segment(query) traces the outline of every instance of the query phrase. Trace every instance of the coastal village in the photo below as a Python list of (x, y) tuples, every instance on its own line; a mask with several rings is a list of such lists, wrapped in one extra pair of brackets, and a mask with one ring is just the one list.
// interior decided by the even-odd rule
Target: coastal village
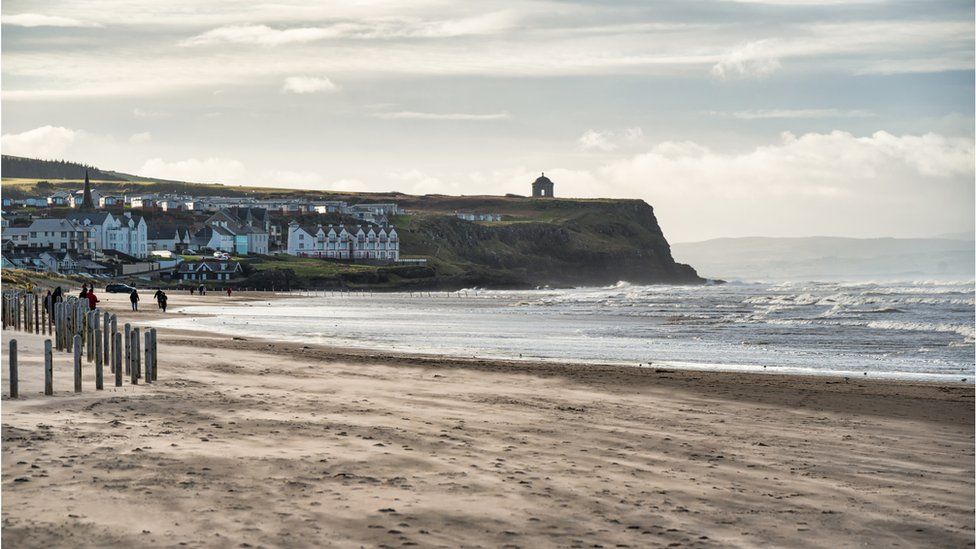
[[(338, 262), (377, 265), (424, 265), (425, 259), (401, 256), (401, 240), (394, 221), (412, 215), (394, 202), (351, 202), (333, 199), (229, 197), (170, 194), (109, 194), (95, 189), (86, 171), (83, 187), (72, 192), (60, 190), (47, 195), (16, 199), (2, 198), (2, 266), (8, 268), (107, 279), (131, 277), (144, 280), (199, 281), (228, 281), (245, 274), (241, 261), (252, 257), (284, 255)], [(458, 211), (453, 216), (466, 222), (501, 222), (503, 216), (499, 213)], [(553, 182), (543, 174), (531, 184), (533, 198), (553, 197)]]

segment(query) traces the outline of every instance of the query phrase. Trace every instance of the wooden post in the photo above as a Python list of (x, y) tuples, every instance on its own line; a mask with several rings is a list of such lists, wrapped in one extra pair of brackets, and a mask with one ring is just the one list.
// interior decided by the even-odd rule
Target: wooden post
[(34, 328), (34, 333), (39, 335), (41, 326), (40, 319), (40, 315), (41, 311), (38, 307), (39, 297), (36, 292), (34, 295), (34, 319), (35, 323)]
[(41, 333), (45, 335), (47, 334), (47, 302), (46, 297), (41, 299), (40, 319)]
[(130, 375), (131, 371), (131, 327), (129, 323), (124, 324), (124, 347), (125, 345), (124, 354), (124, 366), (126, 375)]
[(122, 354), (122, 341), (121, 343), (122, 334), (116, 331), (113, 331), (113, 350), (112, 359), (113, 369), (115, 376), (115, 387), (122, 387), (122, 381), (123, 369), (121, 364)]
[(44, 394), (49, 396), (53, 394), (53, 357), (52, 344), (50, 338), (45, 341), (44, 361), (45, 360), (44, 374), (45, 376)]
[(95, 364), (96, 386), (96, 390), (103, 390), (103, 364), (102, 341), (102, 336), (101, 329), (96, 328), (94, 337), (95, 347)]
[(138, 384), (138, 358), (139, 354), (138, 349), (138, 337), (139, 335), (138, 328), (131, 330), (129, 347), (130, 349), (130, 371), (131, 375), (130, 378), (131, 384), (135, 385)]
[(110, 317), (109, 313), (105, 312), (103, 318), (103, 364), (110, 364)]
[(150, 331), (152, 338), (152, 380), (157, 382), (158, 376), (158, 354), (157, 335), (157, 331), (155, 328), (151, 328)]
[(93, 311), (88, 311), (85, 316), (86, 316), (85, 336), (86, 344), (86, 356), (87, 362), (91, 363), (94, 358), (94, 348), (93, 341), (94, 337), (95, 321), (97, 318), (97, 312)]
[(18, 398), (18, 370), (17, 343), (16, 339), (11, 339), (9, 343), (9, 356), (8, 360), (9, 364), (9, 378), (10, 398), (14, 399)]
[(79, 394), (82, 390), (82, 362), (81, 335), (77, 334), (74, 337), (74, 391)]
[(144, 377), (147, 384), (152, 382), (152, 336), (148, 328), (144, 331), (144, 337), (145, 373)]

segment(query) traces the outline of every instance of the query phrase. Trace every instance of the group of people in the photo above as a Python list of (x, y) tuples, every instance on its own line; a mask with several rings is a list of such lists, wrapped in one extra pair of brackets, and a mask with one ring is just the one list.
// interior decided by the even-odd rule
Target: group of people
[[(49, 290), (43, 299), (43, 304), (49, 313), (53, 315), (54, 305), (64, 300), (64, 293), (61, 287), (57, 286), (53, 291)], [(95, 309), (100, 301), (96, 295), (94, 285), (89, 286), (86, 282), (82, 287), (79, 298), (87, 300), (90, 309)], [(166, 313), (168, 296), (161, 288), (155, 292), (154, 297), (160, 310)], [(133, 288), (129, 295), (132, 311), (138, 311), (138, 306), (140, 297), (137, 289)], [(192, 296), (196, 290), (201, 295), (206, 295), (206, 287), (202, 284), (196, 288), (191, 287), (190, 292)], [(33, 284), (27, 283), (25, 287), (27, 293), (33, 294), (34, 288)], [(232, 290), (228, 287), (226, 291), (228, 297), (232, 295)]]

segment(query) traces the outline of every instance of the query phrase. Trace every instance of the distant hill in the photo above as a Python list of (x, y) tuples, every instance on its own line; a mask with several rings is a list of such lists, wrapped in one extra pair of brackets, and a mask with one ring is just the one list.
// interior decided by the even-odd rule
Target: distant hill
[(91, 179), (108, 180), (124, 180), (119, 175), (103, 171), (88, 165), (60, 160), (43, 160), (7, 155), (2, 155), (0, 162), (0, 175), (5, 178), (21, 178), (58, 180), (65, 179), (74, 180), (83, 179), (87, 170)]
[(972, 238), (940, 238), (906, 239), (887, 238), (867, 239), (830, 237), (780, 238), (749, 237), (745, 238), (723, 238), (691, 243), (675, 243), (670, 246), (676, 260), (693, 264), (703, 276), (752, 281), (765, 280), (801, 280), (874, 279), (973, 278), (976, 245)]

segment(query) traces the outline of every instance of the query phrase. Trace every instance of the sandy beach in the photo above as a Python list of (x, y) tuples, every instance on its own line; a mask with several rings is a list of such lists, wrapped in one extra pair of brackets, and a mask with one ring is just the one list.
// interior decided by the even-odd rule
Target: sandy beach
[[(55, 396), (42, 396), (42, 336), (4, 331), (3, 353), (12, 337), (20, 347), (20, 398), (12, 401), (3, 382), (3, 541), (12, 547), (159, 546), (220, 547), (330, 546), (555, 547), (962, 547), (974, 545), (974, 386), (818, 377), (693, 372), (613, 366), (545, 364), (413, 356), (171, 330), (159, 330), (159, 383), (94, 391), (94, 368), (86, 363), (83, 394), (72, 393), (70, 356), (55, 355)], [(138, 327), (160, 316), (147, 290), (141, 313), (129, 313), (127, 296), (98, 294), (107, 308)], [(243, 302), (256, 296), (211, 294), (202, 298), (171, 292), (170, 310), (194, 303)]]

